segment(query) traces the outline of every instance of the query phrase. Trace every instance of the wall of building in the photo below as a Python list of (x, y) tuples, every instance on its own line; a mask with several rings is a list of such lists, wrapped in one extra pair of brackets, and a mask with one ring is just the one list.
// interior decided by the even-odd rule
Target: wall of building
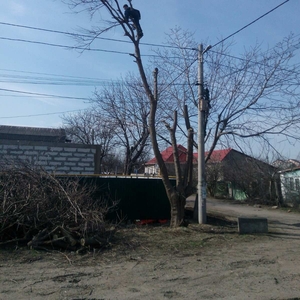
[(228, 182), (232, 183), (231, 188), (227, 191), (229, 192), (228, 196), (236, 199), (255, 198), (265, 201), (274, 200), (275, 194), (274, 186), (271, 185), (276, 169), (272, 166), (266, 163), (232, 149), (220, 163), (215, 163), (211, 165), (207, 164), (207, 176), (208, 182), (213, 182), (213, 180)]
[(148, 166), (145, 166), (144, 174), (147, 175), (158, 175), (159, 173), (159, 169), (157, 165), (152, 165)]
[(99, 159), (100, 151), (99, 146), (95, 145), (87, 145), (67, 143), (53, 143), (33, 141), (24, 141), (0, 140), (0, 160), (5, 163), (24, 162), (43, 167), (48, 172), (59, 174), (97, 174), (100, 170), (100, 157)]
[(292, 170), (280, 173), (281, 190), (284, 203), (289, 204), (293, 206), (299, 206), (300, 204), (300, 169), (296, 170)]

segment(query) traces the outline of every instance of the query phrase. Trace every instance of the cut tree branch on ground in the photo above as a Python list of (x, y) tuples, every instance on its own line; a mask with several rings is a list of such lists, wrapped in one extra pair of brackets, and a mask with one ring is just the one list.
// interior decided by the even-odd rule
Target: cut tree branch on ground
[(15, 245), (26, 244), (33, 249), (44, 248), (76, 250), (83, 247), (88, 247), (101, 248), (109, 245), (109, 240), (113, 235), (116, 230), (115, 226), (111, 230), (111, 226), (106, 219), (106, 214), (116, 206), (116, 202), (109, 199), (95, 199), (93, 194), (97, 187), (82, 183), (77, 179), (65, 177), (57, 177), (44, 171), (42, 168), (25, 163), (8, 162), (2, 163), (0, 178), (0, 245), (17, 244)]

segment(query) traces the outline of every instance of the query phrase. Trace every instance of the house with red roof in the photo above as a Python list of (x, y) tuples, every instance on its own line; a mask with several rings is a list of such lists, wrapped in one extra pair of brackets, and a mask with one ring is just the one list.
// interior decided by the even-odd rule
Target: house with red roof
[[(254, 197), (260, 193), (264, 193), (269, 190), (270, 177), (275, 173), (275, 168), (268, 164), (245, 154), (232, 148), (226, 148), (228, 149), (215, 150), (211, 153), (210, 158), (206, 164), (206, 175), (208, 191), (210, 195), (215, 196), (232, 198), (237, 199), (245, 199), (248, 197)], [(170, 175), (171, 176), (175, 176), (173, 150), (171, 146), (161, 152), (162, 156)], [(145, 175), (158, 176), (160, 175), (159, 169), (155, 158), (153, 158), (145, 164)], [(187, 149), (181, 145), (178, 145), (179, 156), (180, 164), (184, 167), (187, 160)], [(198, 154), (194, 152), (194, 174), (196, 180), (197, 178)], [(208, 152), (204, 154), (207, 156)]]
[[(174, 147), (170, 146), (161, 152), (162, 157), (168, 169), (170, 175), (172, 176), (176, 175), (173, 167), (174, 163), (173, 148)], [(227, 155), (232, 156), (232, 153), (229, 152), (238, 152), (230, 148), (226, 149), (213, 151), (210, 157), (209, 163), (217, 163), (221, 162), (225, 159)], [(145, 174), (150, 175), (160, 175), (160, 171), (156, 162), (156, 158), (155, 157), (145, 163)], [(179, 158), (180, 164), (185, 165), (187, 160), (187, 150), (183, 145), (178, 145)], [(194, 165), (197, 166), (198, 157), (198, 153), (194, 153)], [(209, 155), (206, 151), (205, 156)]]
[[(168, 170), (170, 176), (174, 176), (175, 174), (174, 162), (173, 147), (171, 146), (162, 151), (161, 154), (163, 159), (165, 163)], [(158, 176), (160, 175), (160, 171), (156, 161), (156, 158), (154, 157), (146, 163), (145, 164), (145, 175)], [(181, 165), (183, 166), (186, 164), (187, 158), (187, 149), (181, 145), (178, 145), (179, 160)]]

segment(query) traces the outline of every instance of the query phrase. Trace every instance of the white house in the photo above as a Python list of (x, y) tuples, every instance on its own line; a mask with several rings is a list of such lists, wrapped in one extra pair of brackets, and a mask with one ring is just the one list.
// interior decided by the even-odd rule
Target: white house
[(300, 167), (295, 168), (279, 171), (280, 176), (281, 188), (282, 195), (284, 203), (290, 204), (294, 206), (299, 206), (300, 204)]

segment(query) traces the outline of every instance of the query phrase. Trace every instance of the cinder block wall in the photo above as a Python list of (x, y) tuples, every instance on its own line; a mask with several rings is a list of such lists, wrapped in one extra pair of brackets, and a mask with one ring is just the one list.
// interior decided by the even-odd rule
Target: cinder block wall
[(66, 143), (53, 143), (29, 141), (0, 140), (0, 159), (3, 161), (22, 161), (41, 166), (48, 172), (54, 172), (58, 174), (95, 174), (99, 173), (99, 161), (98, 156), (100, 152), (98, 145), (86, 145)]

